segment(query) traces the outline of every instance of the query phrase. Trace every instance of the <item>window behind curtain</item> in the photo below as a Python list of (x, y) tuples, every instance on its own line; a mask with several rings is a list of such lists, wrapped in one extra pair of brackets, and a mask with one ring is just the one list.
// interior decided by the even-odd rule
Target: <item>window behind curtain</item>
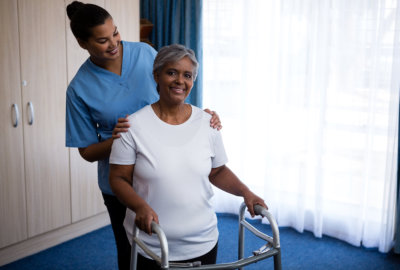
[[(219, 113), (224, 127), (222, 132), (229, 159), (228, 166), (250, 187), (263, 197), (281, 226), (291, 226), (299, 231), (310, 230), (319, 238), (324, 234), (339, 238), (355, 245), (362, 244), (367, 247), (379, 247), (380, 251), (387, 252), (391, 247), (393, 238), (397, 153), (397, 128), (400, 72), (399, 65), (399, 50), (400, 10), (397, 1), (380, 0), (336, 1), (308, 1), (204, 0), (203, 41), (204, 107), (212, 108)], [(236, 212), (240, 200), (216, 190), (215, 209), (220, 212)]]

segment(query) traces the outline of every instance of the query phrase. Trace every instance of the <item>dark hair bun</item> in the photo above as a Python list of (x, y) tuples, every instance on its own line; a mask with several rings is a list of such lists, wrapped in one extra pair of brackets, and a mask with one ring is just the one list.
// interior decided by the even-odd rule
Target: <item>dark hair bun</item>
[(77, 1), (73, 1), (72, 3), (68, 5), (66, 11), (67, 9), (67, 14), (70, 20), (71, 20), (73, 16), (76, 12), (77, 11), (83, 7), (85, 6), (85, 4), (81, 2)]

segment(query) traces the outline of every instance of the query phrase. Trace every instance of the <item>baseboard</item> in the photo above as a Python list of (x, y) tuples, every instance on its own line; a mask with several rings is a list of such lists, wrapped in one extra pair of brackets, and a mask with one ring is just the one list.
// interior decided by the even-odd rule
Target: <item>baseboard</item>
[(106, 211), (97, 215), (52, 231), (26, 240), (1, 249), (0, 250), (0, 266), (4, 265), (54, 246), (85, 234), (110, 224), (109, 217)]

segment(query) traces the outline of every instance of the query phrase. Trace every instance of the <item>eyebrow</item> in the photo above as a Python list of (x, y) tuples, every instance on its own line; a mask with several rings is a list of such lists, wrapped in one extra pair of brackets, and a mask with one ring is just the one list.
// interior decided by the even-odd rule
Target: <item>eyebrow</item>
[[(179, 71), (175, 68), (171, 68), (173, 67), (169, 68), (165, 71), (172, 71), (177, 72)], [(188, 73), (193, 74), (193, 71), (183, 71), (183, 73)]]
[[(107, 39), (107, 37), (100, 37), (96, 39), (98, 41), (103, 39)], [(113, 36), (117, 31), (117, 26), (115, 26), (115, 28), (113, 32)]]

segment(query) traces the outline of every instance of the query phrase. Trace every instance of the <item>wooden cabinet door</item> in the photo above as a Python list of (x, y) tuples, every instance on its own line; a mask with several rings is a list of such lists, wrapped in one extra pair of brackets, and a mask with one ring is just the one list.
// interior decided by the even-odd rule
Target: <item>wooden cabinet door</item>
[(25, 189), (24, 158), (23, 147), (23, 115), (21, 103), (19, 48), (17, 2), (13, 0), (2, 0), (0, 3), (0, 31), (2, 38), (0, 45), (0, 122), (1, 129), (0, 136), (0, 244), (0, 248), (17, 242), (27, 238), (26, 208)]
[[(83, 219), (93, 216), (102, 212), (106, 211), (100, 189), (98, 188), (97, 173), (97, 162), (91, 163), (86, 161), (80, 156), (79, 151), (75, 148), (70, 148), (70, 155), (71, 193), (72, 206), (71, 207), (72, 215), (72, 222), (76, 222)], [(66, 18), (67, 57), (68, 83), (72, 80), (81, 65), (89, 56), (86, 50), (82, 49), (78, 44), (70, 29), (68, 15)], [(92, 3), (104, 7), (104, 0), (93, 0), (89, 1), (85, 1), (85, 3)], [(66, 6), (73, 1), (74, 0), (66, 0)]]
[(111, 0), (105, 0), (105, 9), (109, 11), (112, 16), (119, 31), (121, 35), (122, 40), (129, 41), (140, 41), (140, 9), (139, 0), (117, 0), (119, 1)]
[(64, 18), (66, 13), (64, 0), (42, 0), (38, 1), (26, 0), (18, 0), (21, 66), (21, 79), (27, 83), (22, 87), (22, 106), (25, 111), (24, 120), (25, 170), (26, 181), (28, 232), (28, 237), (34, 236), (71, 223), (71, 208), (69, 162), (69, 153), (65, 145), (65, 92), (67, 85), (66, 41), (65, 32), (66, 27)]

